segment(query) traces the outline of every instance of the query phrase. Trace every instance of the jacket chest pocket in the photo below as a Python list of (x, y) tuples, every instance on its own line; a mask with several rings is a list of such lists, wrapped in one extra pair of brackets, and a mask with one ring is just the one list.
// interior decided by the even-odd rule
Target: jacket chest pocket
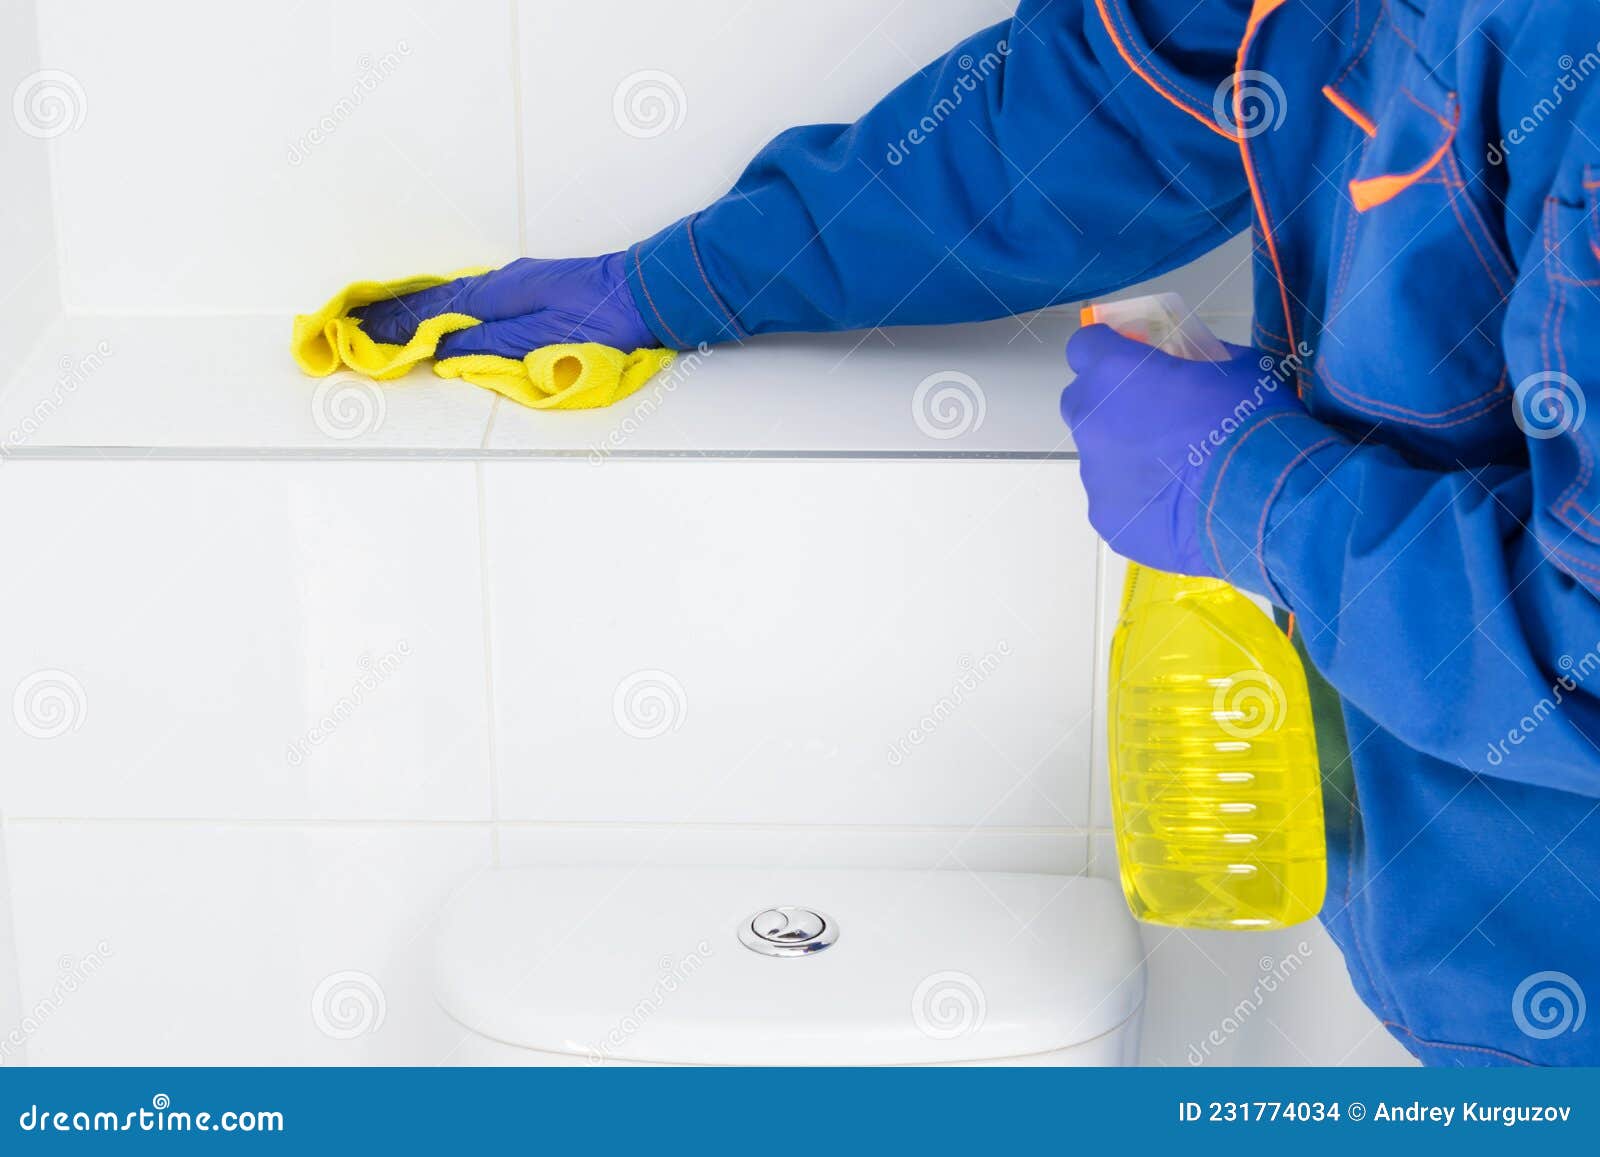
[(1323, 92), (1361, 131), (1357, 150), (1342, 176), (1345, 192), (1331, 259), (1329, 304), (1316, 359), (1313, 408), (1356, 425), (1404, 427), (1407, 448), (1445, 463), (1483, 457), (1504, 441), (1511, 390), (1501, 344), (1501, 323), (1515, 276), (1497, 233), (1464, 176), (1455, 151), (1460, 112), (1457, 96), (1443, 87), (1405, 41), (1380, 18), (1357, 55)]
[(1586, 386), (1600, 377), (1600, 355), (1586, 336), (1600, 331), (1600, 168), (1591, 163), (1584, 168), (1581, 188), (1557, 190), (1546, 200), (1541, 224), (1546, 293), (1543, 300), (1531, 299), (1522, 313), (1531, 337), (1537, 319), (1536, 369), (1517, 383), (1513, 417), (1528, 439), (1536, 492), (1542, 504), (1565, 528), (1548, 546), (1570, 571), (1593, 587), (1600, 586), (1600, 562), (1595, 561), (1595, 547), (1600, 545), (1600, 456), (1595, 429), (1588, 425)]

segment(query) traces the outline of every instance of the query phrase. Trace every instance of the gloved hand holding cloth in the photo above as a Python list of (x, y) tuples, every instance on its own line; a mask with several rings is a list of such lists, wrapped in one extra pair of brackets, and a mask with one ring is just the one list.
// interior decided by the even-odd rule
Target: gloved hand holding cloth
[(345, 368), (383, 382), (403, 376), (417, 363), (432, 358), (439, 376), (462, 379), (537, 409), (574, 409), (606, 406), (631, 394), (672, 361), (673, 352), (663, 349), (641, 318), (623, 273), (623, 253), (594, 258), (553, 260), (519, 259), (496, 271), (470, 270), (447, 277), (421, 276), (390, 282), (356, 282), (315, 313), (295, 318), (293, 352), (302, 369), (319, 378)]

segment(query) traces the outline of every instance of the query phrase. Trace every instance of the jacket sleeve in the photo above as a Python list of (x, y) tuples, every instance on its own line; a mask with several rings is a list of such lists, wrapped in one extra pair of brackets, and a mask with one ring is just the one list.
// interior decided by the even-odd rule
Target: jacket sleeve
[(1249, 8), (1243, 0), (1025, 0), (1014, 17), (973, 36), (905, 82), (854, 124), (801, 126), (782, 133), (758, 154), (726, 196), (628, 250), (629, 280), (641, 312), (662, 343), (679, 349), (769, 332), (831, 330), (986, 319), (1093, 296), (1171, 269), (1209, 250), (1249, 224), (1249, 194), (1236, 141), (1214, 111), (1217, 88), (1230, 76)]
[(1302, 412), (1258, 414), (1235, 431), (1209, 465), (1202, 493), (1202, 544), (1220, 574), (1295, 611), (1307, 653), (1333, 686), (1367, 716), (1417, 750), (1488, 776), (1600, 798), (1600, 479), (1600, 415), (1590, 413), (1585, 390), (1600, 379), (1600, 121), (1597, 97), (1566, 132), (1552, 123), (1510, 163), (1506, 217), (1526, 241), (1501, 336), (1511, 382), (1519, 383), (1505, 417), (1526, 446), (1526, 463), (1440, 471), (1420, 468), (1392, 450), (1357, 441)]

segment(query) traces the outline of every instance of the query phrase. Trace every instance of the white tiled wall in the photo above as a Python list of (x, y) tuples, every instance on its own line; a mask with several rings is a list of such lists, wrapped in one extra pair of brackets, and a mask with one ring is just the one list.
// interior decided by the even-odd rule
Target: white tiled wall
[[(15, 461), (0, 484), (0, 526), (26, 548), (0, 576), (0, 684), (12, 697), (0, 740), (0, 795), (7, 803), (23, 992), (31, 1007), (54, 990), (64, 961), (96, 956), (97, 969), (27, 1037), (34, 1061), (437, 1060), (417, 938), (451, 884), (494, 862), (846, 864), (1078, 872), (1087, 864), (1095, 553), (1071, 462), (568, 461), (501, 462)], [(377, 979), (390, 1026), (353, 1044), (320, 1030), (311, 1012), (318, 983), (342, 970)], [(186, 980), (178, 963), (208, 955), (231, 963)], [(194, 994), (175, 1017), (147, 1007), (177, 1000), (186, 983)]]
[[(561, 106), (561, 117), (525, 117), (529, 251), (566, 255), (620, 249), (726, 192), (756, 149), (794, 124), (851, 121), (899, 82), (977, 30), (1009, 17), (1015, 6), (1000, 0), (819, 0), (804, 4), (753, 4), (743, 0), (680, 0), (671, 4), (640, 4), (627, 0), (588, 0), (582, 3), (516, 0), (526, 109)], [(606, 44), (606, 65), (596, 68), (592, 54), (569, 49), (598, 40)]]
[(81, 87), (87, 114), (81, 126), (54, 141), (65, 294), (70, 309), (137, 313), (231, 311), (287, 312), (309, 307), (346, 280), (499, 263), (517, 254), (517, 153), (513, 69), (507, 0), (391, 3), (386, 0), (313, 0), (302, 4), (220, 5), (201, 0), (116, 4), (95, 0), (46, 0), (38, 6), (45, 66), (69, 72)]
[[(0, 1067), (26, 1064), (28, 1059), (27, 1041), (21, 1032), (24, 1017), (19, 970), (19, 958), (15, 938), (9, 865), (4, 815), (0, 813), (0, 1027)], [(14, 1027), (18, 1031), (17, 1039), (13, 1040), (10, 1035)]]
[(64, 126), (71, 127), (79, 108), (69, 87), (57, 76), (46, 73), (40, 60), (33, 4), (10, 0), (3, 7), (5, 27), (0, 36), (0, 90), (11, 98), (12, 115), (0, 121), (0, 251), (0, 347), (12, 357), (32, 345), (36, 334), (61, 308), (51, 197), (49, 139)]
[[(18, 689), (22, 725), (0, 728), (0, 788), (12, 816), (488, 820), (490, 799), (474, 467), (469, 463), (234, 463), (33, 461), (10, 464), (0, 492), (0, 526), (26, 548), (0, 574), (0, 686)], [(53, 707), (73, 715), (64, 734), (46, 713)]]
[[(1082, 828), (1087, 820), (1089, 657), (1093, 646), (1094, 546), (1074, 468), (1064, 463), (972, 463), (965, 469), (915, 462), (714, 463), (613, 461), (600, 469), (574, 462), (490, 464), (485, 468), (501, 815), (526, 820)], [(562, 656), (558, 675), (526, 658), (539, 653)], [(582, 503), (543, 500), (582, 491)]]
[[(47, 1002), (28, 1041), (30, 1064), (432, 1064), (458, 1036), (430, 998), (426, 968), (429, 921), (447, 895), (491, 862), (486, 825), (410, 824), (387, 825), (61, 822), (14, 820), (10, 826), (23, 990), (30, 1009)], [(68, 974), (78, 983), (57, 1000), (49, 996)]]

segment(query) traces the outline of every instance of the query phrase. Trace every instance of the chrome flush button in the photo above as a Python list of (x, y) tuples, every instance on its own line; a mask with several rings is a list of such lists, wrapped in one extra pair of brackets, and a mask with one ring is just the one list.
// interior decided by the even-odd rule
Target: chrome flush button
[(776, 957), (800, 956), (820, 951), (834, 943), (838, 937), (837, 925), (824, 914), (807, 908), (787, 906), (763, 910), (739, 925), (738, 934), (741, 943), (759, 954)]

